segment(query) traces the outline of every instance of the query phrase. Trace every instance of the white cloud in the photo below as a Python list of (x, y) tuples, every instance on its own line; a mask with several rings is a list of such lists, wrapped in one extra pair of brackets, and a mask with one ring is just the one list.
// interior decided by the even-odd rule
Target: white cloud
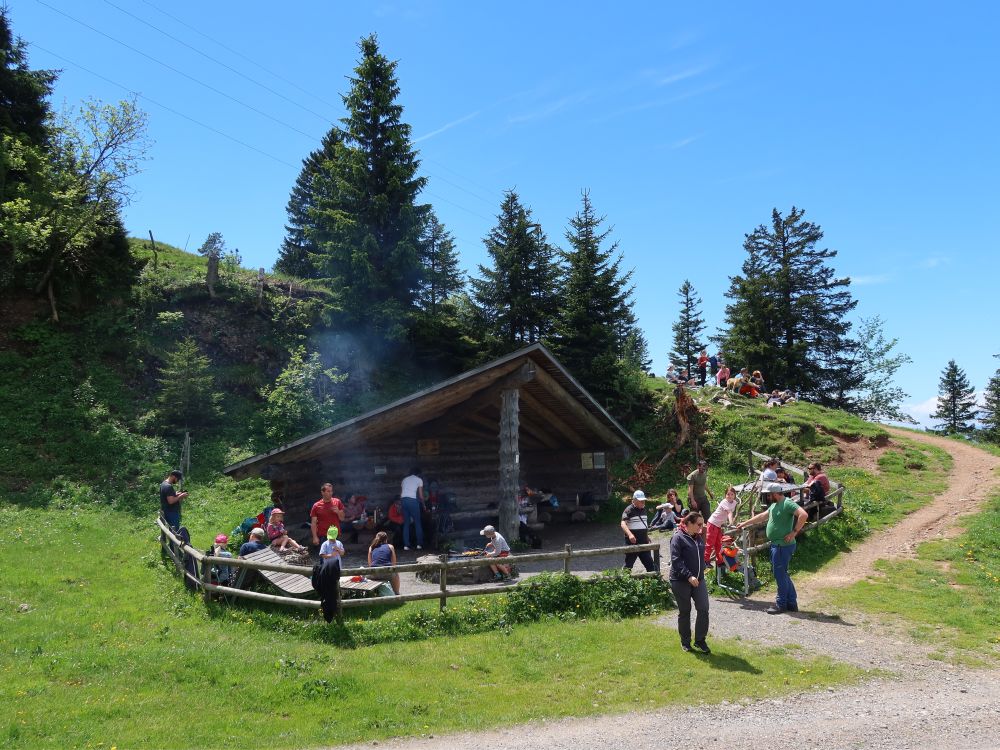
[(932, 256), (918, 261), (918, 267), (925, 269), (933, 269), (948, 263), (950, 259), (943, 256)]
[(709, 66), (705, 65), (697, 65), (664, 76), (657, 79), (655, 85), (659, 87), (664, 86), (671, 85), (687, 79), (695, 77), (709, 70)]
[(862, 286), (860, 285), (873, 285), (885, 283), (892, 279), (892, 274), (873, 274), (871, 275), (850, 276), (851, 284)]
[(674, 150), (682, 148), (698, 140), (702, 137), (702, 134), (697, 134), (673, 142), (664, 147), (670, 150)]
[(471, 113), (444, 125), (424, 135), (414, 139), (412, 142), (417, 143), (427, 140), (448, 130), (472, 119), (479, 115), (481, 110), (476, 111)]
[(568, 107), (582, 102), (590, 96), (589, 92), (584, 92), (579, 94), (564, 97), (555, 101), (540, 109), (520, 115), (508, 117), (508, 123), (515, 124), (546, 118)]
[(933, 427), (936, 425), (931, 421), (930, 416), (937, 408), (937, 396), (932, 396), (920, 402), (914, 403), (903, 403), (902, 410), (916, 420), (919, 425), (923, 427)]

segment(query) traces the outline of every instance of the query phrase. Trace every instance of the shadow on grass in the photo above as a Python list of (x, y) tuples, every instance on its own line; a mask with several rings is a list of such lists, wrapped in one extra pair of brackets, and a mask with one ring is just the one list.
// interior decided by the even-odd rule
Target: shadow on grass
[(723, 654), (716, 652), (709, 655), (696, 654), (696, 658), (700, 658), (711, 668), (727, 672), (743, 672), (751, 674), (761, 674), (762, 670), (752, 664), (745, 659), (741, 657), (729, 654)]

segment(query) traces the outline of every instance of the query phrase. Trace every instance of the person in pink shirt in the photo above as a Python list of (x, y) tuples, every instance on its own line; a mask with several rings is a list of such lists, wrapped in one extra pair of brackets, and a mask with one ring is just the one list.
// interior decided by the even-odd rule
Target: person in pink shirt
[(722, 553), (722, 526), (732, 524), (737, 502), (737, 494), (734, 486), (729, 486), (722, 501), (718, 505), (710, 517), (706, 526), (707, 536), (704, 557), (706, 564), (709, 564), (714, 554), (716, 565), (721, 564), (723, 560)]
[(730, 377), (730, 369), (723, 363), (718, 371), (716, 375), (716, 380), (719, 387), (725, 388)]

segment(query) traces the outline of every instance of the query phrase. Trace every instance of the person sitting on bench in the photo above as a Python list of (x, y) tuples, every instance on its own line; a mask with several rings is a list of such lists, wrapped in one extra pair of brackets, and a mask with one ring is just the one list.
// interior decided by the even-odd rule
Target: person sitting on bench
[[(502, 535), (498, 533), (492, 525), (488, 525), (480, 531), (480, 535), (488, 539), (484, 552), (487, 557), (492, 557), (505, 558), (510, 556), (510, 547)], [(489, 566), (496, 580), (502, 580), (506, 577), (510, 577), (511, 573), (511, 565), (495, 564)]]

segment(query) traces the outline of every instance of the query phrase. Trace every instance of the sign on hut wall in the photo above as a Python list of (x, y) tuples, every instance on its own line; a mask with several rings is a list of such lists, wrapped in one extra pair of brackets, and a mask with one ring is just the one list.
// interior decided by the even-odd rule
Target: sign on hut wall
[(604, 452), (595, 452), (591, 453), (581, 453), (581, 468), (585, 470), (600, 469), (604, 469), (606, 466)]
[(440, 454), (440, 444), (438, 439), (417, 439), (417, 456), (436, 456)]

